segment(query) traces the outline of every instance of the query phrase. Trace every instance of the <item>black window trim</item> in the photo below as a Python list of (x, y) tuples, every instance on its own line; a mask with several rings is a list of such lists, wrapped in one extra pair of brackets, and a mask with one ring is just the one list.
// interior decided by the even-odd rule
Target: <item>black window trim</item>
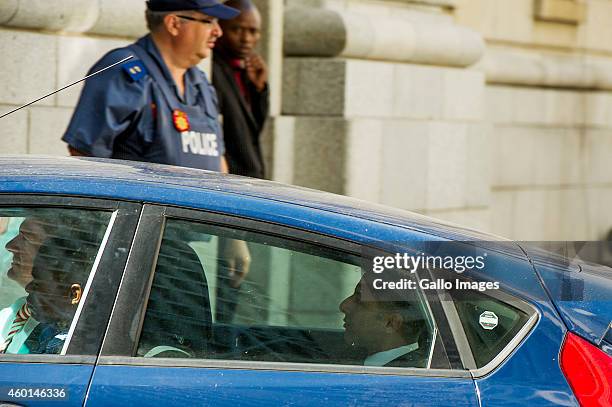
[(98, 358), (96, 355), (68, 355), (59, 356), (61, 355), (29, 354), (2, 354), (0, 357), (0, 363), (3, 364), (8, 363), (31, 364), (35, 364), (39, 363), (43, 364), (80, 365), (95, 365)]
[[(445, 307), (445, 303), (441, 299), (438, 292), (424, 294), (423, 297), (436, 324), (436, 334), (439, 338), (447, 359), (452, 370), (459, 371), (468, 369), (463, 357), (459, 349), (460, 344), (456, 339), (453, 323), (450, 319)], [(419, 281), (425, 278), (431, 278), (427, 270), (420, 269), (416, 271), (417, 277)], [(434, 345), (435, 347), (437, 337), (434, 336)]]
[(12, 193), (8, 194), (0, 193), (0, 207), (38, 207), (42, 206), (47, 207), (67, 208), (76, 209), (94, 209), (113, 210), (117, 209), (122, 201), (104, 198), (93, 198), (78, 196), (52, 195), (30, 193), (18, 194)]
[[(372, 244), (358, 243), (350, 240), (279, 224), (231, 215), (187, 209), (178, 207), (166, 207), (166, 216), (176, 219), (195, 220), (218, 226), (229, 226), (244, 230), (248, 230), (258, 233), (265, 233), (269, 235), (299, 242), (313, 243), (337, 250), (339, 249), (351, 255), (362, 256), (364, 250), (372, 249), (385, 252), (391, 256), (390, 247), (379, 247)], [(419, 291), (419, 297), (423, 300), (435, 324), (435, 329), (432, 346), (432, 351), (428, 363), (431, 364), (436, 341), (436, 335), (440, 337), (442, 343), (444, 354), (452, 370), (469, 370), (463, 362), (455, 340), (447, 314), (442, 307), (442, 303), (438, 300), (432, 302), (424, 292)], [(222, 220), (211, 221), (210, 216), (220, 215)], [(417, 271), (417, 277), (420, 280), (425, 277), (421, 271)], [(271, 229), (260, 228), (262, 224), (267, 226)], [(406, 248), (397, 247), (398, 251)]]
[(116, 210), (112, 212), (112, 213), (108, 223), (93, 264), (82, 294), (81, 300), (78, 305), (69, 328), (65, 342), (60, 353), (61, 356), (65, 356), (75, 334), (77, 325), (89, 296), (90, 291), (92, 291), (93, 282), (100, 267), (101, 260), (105, 251), (109, 250), (108, 247), (109, 240), (116, 222), (118, 211)]
[(519, 346), (530, 333), (541, 317), (537, 309), (529, 318), (525, 324), (501, 352), (486, 365), (477, 369), (469, 369), (474, 379), (482, 378), (488, 375), (498, 368)]
[[(204, 223), (215, 226), (230, 227), (238, 230), (251, 231), (285, 239), (319, 245), (362, 257), (363, 248), (368, 245), (328, 235), (262, 220), (243, 217), (236, 215), (196, 209), (162, 205), (155, 203), (144, 203), (133, 243), (103, 344), (98, 363), (102, 365), (118, 365), (184, 367), (268, 370), (341, 373), (364, 373), (415, 376), (432, 376), (466, 378), (471, 376), (463, 366), (449, 360), (450, 369), (374, 367), (367, 366), (258, 362), (205, 359), (179, 359), (147, 358), (127, 356), (134, 354), (142, 326), (166, 220), (170, 218)], [(436, 334), (443, 338), (445, 347), (454, 348), (454, 337), (443, 334), (450, 331), (444, 312), (431, 302), (423, 295), (423, 299), (427, 305), (438, 329)], [(138, 324), (132, 324), (133, 315), (138, 315)], [(129, 317), (125, 310), (133, 310)], [(369, 246), (380, 251), (381, 247)]]
[[(459, 352), (463, 362), (474, 379), (482, 378), (488, 375), (497, 369), (518, 347), (530, 333), (541, 317), (537, 308), (530, 303), (507, 292), (501, 288), (497, 290), (487, 290), (486, 295), (507, 305), (518, 309), (524, 312), (528, 315), (528, 319), (515, 335), (497, 355), (483, 367), (477, 368), (474, 356), (462, 323), (458, 313), (456, 304), (449, 293), (445, 290), (441, 290), (438, 294), (439, 301), (443, 306), (445, 312)], [(476, 281), (466, 276), (455, 276), (466, 281)], [(434, 274), (430, 271), (430, 278), (434, 279)]]
[[(442, 311), (443, 312), (448, 323), (448, 330), (447, 334), (453, 337), (457, 352), (455, 356), (459, 358), (462, 365), (469, 370), (475, 368), (476, 364), (464, 330), (458, 315), (454, 302), (448, 293), (442, 290), (437, 290), (429, 295), (433, 297), (433, 302), (439, 303)], [(422, 270), (423, 273), (427, 273), (430, 280), (434, 281), (435, 278), (431, 270), (427, 269), (428, 270)]]
[[(144, 320), (144, 315), (153, 278), (165, 222), (165, 206), (144, 205), (142, 209), (123, 275), (121, 279), (109, 321), (102, 344), (100, 356), (130, 355), (134, 353)], [(133, 325), (133, 315), (138, 315), (138, 326)]]
[(522, 327), (508, 343), (491, 361), (481, 368), (470, 369), (470, 372), (474, 378), (481, 378), (488, 375), (494, 371), (513, 353), (532, 331), (537, 324), (541, 316), (537, 308), (528, 302), (523, 300), (500, 289), (487, 291), (487, 294), (491, 297), (518, 309), (524, 312), (528, 315), (528, 319)]
[[(79, 316), (75, 313), (76, 318), (71, 322), (72, 339), (65, 347), (62, 354), (58, 355), (13, 354), (9, 355), (5, 354), (0, 355), (0, 363), (40, 363), (63, 364), (95, 364), (98, 357), (105, 331), (115, 299), (116, 287), (123, 272), (128, 253), (122, 253), (119, 247), (129, 242), (128, 247), (131, 243), (141, 207), (140, 203), (102, 198), (96, 198), (77, 196), (55, 195), (28, 193), (21, 194), (15, 193), (6, 194), (2, 193), (0, 197), (0, 208), (19, 207), (41, 207), (63, 209), (101, 210), (109, 212), (118, 219), (108, 231), (109, 235), (105, 246), (101, 245), (97, 254), (99, 256), (98, 269), (110, 270), (106, 279), (94, 275), (89, 285), (89, 291), (90, 301), (84, 300)], [(84, 329), (84, 322), (93, 315), (104, 321), (99, 327), (96, 341), (79, 341)], [(112, 291), (112, 295), (101, 295), (104, 299), (97, 302), (94, 309), (91, 298), (95, 295), (100, 295), (100, 287), (110, 287), (105, 291)]]

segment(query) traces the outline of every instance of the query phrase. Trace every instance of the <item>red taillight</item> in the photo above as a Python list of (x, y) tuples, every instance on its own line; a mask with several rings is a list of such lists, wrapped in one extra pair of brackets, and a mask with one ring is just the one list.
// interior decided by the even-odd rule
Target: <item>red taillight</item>
[(608, 406), (612, 406), (612, 357), (607, 354), (589, 342), (570, 332), (566, 337), (562, 347), (560, 360), (561, 368), (573, 391), (575, 396), (582, 407)]

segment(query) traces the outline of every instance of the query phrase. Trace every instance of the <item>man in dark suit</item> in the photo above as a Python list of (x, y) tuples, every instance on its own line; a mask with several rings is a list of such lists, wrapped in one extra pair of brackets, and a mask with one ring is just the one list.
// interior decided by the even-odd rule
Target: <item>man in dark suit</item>
[(234, 19), (220, 22), (224, 34), (218, 41), (214, 50), (213, 67), (213, 84), (218, 94), (220, 112), (223, 117), (223, 127), (227, 161), (230, 173), (259, 178), (263, 178), (265, 173), (260, 144), (260, 135), (268, 113), (269, 103), (269, 95), (267, 83), (268, 69), (262, 58), (253, 51), (260, 38), (261, 17), (257, 9), (250, 0), (229, 0), (226, 5), (240, 10), (240, 15)]
[(355, 288), (354, 293), (342, 301), (339, 308), (344, 315), (344, 339), (347, 345), (364, 352), (367, 356), (363, 362), (364, 366), (416, 367), (423, 368), (427, 367), (430, 346), (428, 342), (429, 333), (425, 325), (424, 317), (418, 306), (416, 298), (411, 293), (404, 295), (408, 301), (404, 301), (401, 295), (379, 293), (372, 289), (371, 279), (364, 275)]

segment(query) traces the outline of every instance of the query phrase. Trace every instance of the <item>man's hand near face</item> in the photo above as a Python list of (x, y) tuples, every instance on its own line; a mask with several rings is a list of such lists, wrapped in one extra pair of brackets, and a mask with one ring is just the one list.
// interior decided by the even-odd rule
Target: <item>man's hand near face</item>
[(264, 91), (268, 78), (268, 68), (265, 62), (261, 56), (257, 54), (253, 54), (245, 59), (245, 66), (248, 79), (254, 84), (258, 92)]

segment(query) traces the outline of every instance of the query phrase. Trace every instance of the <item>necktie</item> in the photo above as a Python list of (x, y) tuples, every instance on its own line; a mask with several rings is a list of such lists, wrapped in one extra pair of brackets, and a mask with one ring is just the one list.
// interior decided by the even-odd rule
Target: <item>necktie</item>
[(11, 343), (15, 334), (19, 332), (27, 322), (31, 315), (31, 313), (28, 307), (26, 301), (20, 308), (17, 312), (4, 343), (0, 347), (0, 353), (4, 353)]
[(247, 105), (250, 105), (249, 97), (246, 85), (244, 81), (243, 75), (245, 72), (245, 64), (244, 60), (238, 59), (233, 59), (229, 61), (229, 63), (233, 70), (234, 75), (234, 79), (238, 87), (240, 92), (244, 98), (247, 102)]

